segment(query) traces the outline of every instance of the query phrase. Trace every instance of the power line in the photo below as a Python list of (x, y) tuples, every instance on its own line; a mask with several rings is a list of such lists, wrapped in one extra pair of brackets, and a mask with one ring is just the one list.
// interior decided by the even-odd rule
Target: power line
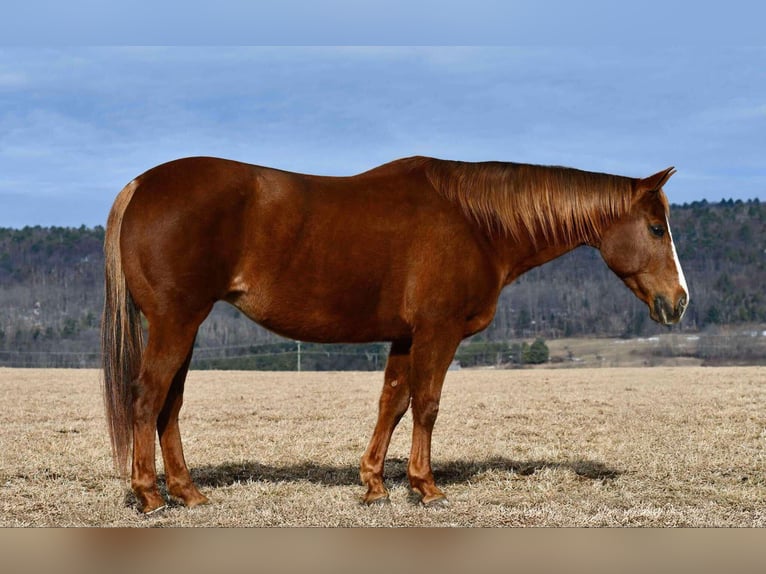
[(101, 357), (101, 352), (79, 351), (31, 351), (9, 350), (0, 350), (0, 354), (13, 355), (19, 355), (23, 356), (27, 355), (32, 356), (72, 356), (70, 355)]

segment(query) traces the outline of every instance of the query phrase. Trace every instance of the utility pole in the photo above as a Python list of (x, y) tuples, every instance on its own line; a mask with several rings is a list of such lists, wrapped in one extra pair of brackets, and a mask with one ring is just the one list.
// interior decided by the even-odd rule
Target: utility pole
[(300, 372), (301, 370), (301, 341), (296, 341), (297, 345), (297, 371)]

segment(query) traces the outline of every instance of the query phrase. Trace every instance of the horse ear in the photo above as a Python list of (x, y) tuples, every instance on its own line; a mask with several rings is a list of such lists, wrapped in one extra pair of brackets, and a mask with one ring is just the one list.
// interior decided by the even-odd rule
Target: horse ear
[(674, 167), (670, 167), (666, 169), (646, 178), (640, 179), (638, 182), (638, 188), (649, 191), (659, 191), (669, 179), (676, 171)]

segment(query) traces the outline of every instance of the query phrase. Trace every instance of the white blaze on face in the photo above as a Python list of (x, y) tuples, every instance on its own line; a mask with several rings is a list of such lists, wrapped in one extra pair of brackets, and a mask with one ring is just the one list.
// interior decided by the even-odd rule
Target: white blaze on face
[(687, 307), (690, 299), (689, 292), (683, 271), (677, 254), (672, 235), (670, 228), (669, 222), (666, 217), (666, 223), (671, 244), (672, 253), (674, 258), (675, 263), (679, 282), (686, 295), (686, 299)]

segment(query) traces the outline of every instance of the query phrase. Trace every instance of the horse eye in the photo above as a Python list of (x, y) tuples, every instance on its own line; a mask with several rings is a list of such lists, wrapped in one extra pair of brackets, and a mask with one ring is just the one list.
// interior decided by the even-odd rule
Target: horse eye
[(665, 232), (665, 228), (663, 226), (659, 225), (650, 225), (650, 230), (653, 235), (657, 237), (663, 237)]

